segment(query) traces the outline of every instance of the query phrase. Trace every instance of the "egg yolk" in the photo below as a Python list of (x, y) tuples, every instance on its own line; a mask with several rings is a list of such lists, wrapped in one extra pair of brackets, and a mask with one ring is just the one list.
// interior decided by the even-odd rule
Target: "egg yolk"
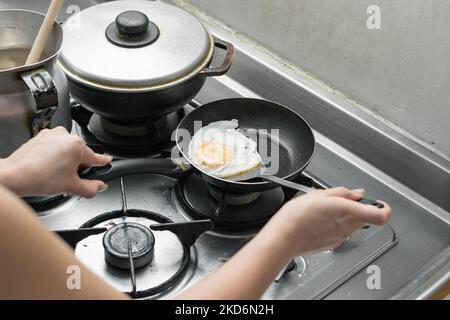
[(212, 141), (201, 145), (196, 152), (195, 156), (197, 162), (209, 168), (214, 169), (225, 165), (229, 163), (233, 159), (234, 155), (232, 150), (225, 145), (214, 141)]

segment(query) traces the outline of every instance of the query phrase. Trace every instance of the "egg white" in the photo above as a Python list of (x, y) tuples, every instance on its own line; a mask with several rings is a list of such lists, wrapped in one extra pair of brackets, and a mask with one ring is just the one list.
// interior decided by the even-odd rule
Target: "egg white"
[[(236, 119), (229, 121), (222, 121), (214, 122), (202, 128), (195, 134), (190, 143), (189, 148), (189, 159), (204, 172), (213, 176), (224, 179), (238, 176), (248, 172), (260, 166), (262, 162), (259, 154), (257, 150), (257, 143), (239, 131), (239, 123)], [(197, 162), (195, 155), (197, 150), (204, 144), (215, 142), (226, 146), (233, 152), (233, 156), (231, 160), (223, 165), (216, 168), (211, 168), (201, 163)]]

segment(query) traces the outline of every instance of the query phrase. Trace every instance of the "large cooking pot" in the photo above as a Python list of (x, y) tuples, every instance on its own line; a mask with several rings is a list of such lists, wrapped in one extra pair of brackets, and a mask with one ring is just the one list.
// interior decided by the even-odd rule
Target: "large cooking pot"
[(34, 12), (22, 10), (0, 10), (0, 146), (0, 158), (6, 157), (41, 130), (58, 126), (63, 126), (70, 130), (72, 125), (69, 104), (69, 96), (65, 74), (56, 64), (57, 57), (63, 40), (63, 34), (61, 26), (55, 22), (40, 62), (30, 65), (24, 66), (25, 61), (42, 23), (44, 19), (44, 15)]
[[(211, 34), (196, 18), (181, 8), (159, 2), (139, 0), (129, 0), (104, 3), (84, 10), (70, 18), (64, 26), (65, 38), (59, 61), (69, 80), (69, 91), (85, 108), (110, 120), (126, 122), (144, 120), (172, 112), (181, 108), (197, 94), (204, 84), (207, 77), (226, 74), (231, 65), (235, 48), (230, 44), (215, 38)], [(222, 64), (216, 68), (210, 66), (216, 48), (226, 49), (226, 55)]]

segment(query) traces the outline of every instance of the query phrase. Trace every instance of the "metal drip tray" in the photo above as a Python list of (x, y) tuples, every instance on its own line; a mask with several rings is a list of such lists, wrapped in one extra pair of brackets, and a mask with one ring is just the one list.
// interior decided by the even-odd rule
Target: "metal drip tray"
[(383, 254), (397, 244), (398, 240), (393, 229), (389, 226), (381, 228), (372, 227), (368, 230), (362, 230), (354, 234), (349, 241), (339, 248), (305, 258), (307, 264), (306, 273), (300, 278), (298, 289), (288, 293), (282, 298), (287, 299), (323, 299), (357, 273), (367, 267)]

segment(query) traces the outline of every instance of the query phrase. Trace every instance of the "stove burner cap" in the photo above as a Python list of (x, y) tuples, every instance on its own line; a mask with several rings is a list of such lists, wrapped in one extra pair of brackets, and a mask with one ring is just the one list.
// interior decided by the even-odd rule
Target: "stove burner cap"
[(155, 239), (150, 229), (140, 224), (128, 222), (126, 223), (119, 224), (109, 229), (105, 234), (103, 240), (103, 244), (105, 251), (105, 259), (108, 264), (121, 269), (129, 269), (131, 268), (128, 250), (129, 243), (131, 243), (133, 263), (135, 269), (141, 268), (149, 264), (153, 260)]

